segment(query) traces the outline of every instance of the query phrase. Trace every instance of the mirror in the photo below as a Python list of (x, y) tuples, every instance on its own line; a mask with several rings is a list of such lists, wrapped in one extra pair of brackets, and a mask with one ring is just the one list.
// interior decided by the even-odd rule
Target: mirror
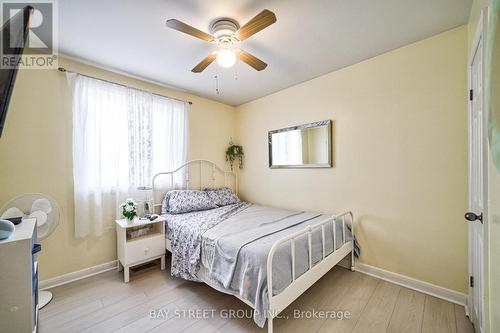
[(326, 120), (318, 122), (270, 131), (268, 135), (269, 149), (269, 168), (325, 168), (332, 167), (332, 150), (331, 146), (332, 136), (332, 120)]

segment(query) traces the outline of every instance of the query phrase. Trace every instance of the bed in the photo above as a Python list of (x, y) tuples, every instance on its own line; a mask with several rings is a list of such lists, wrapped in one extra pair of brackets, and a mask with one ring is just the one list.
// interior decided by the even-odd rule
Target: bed
[[(268, 320), (268, 332), (273, 333), (273, 319), (333, 267), (345, 258), (349, 258), (350, 268), (354, 269), (354, 256), (356, 249), (354, 239), (354, 220), (351, 212), (334, 215), (286, 210), (243, 202), (234, 202), (230, 204), (205, 210), (175, 214), (168, 214), (163, 206), (163, 214), (166, 219), (166, 249), (172, 253), (172, 275), (190, 280), (203, 282), (218, 290), (235, 296), (254, 309), (254, 320), (261, 328)], [(166, 193), (172, 190), (202, 190), (226, 187), (238, 194), (237, 174), (224, 170), (212, 162), (205, 160), (195, 160), (187, 163), (172, 171), (158, 173), (153, 178), (153, 206), (156, 212), (161, 213)]]

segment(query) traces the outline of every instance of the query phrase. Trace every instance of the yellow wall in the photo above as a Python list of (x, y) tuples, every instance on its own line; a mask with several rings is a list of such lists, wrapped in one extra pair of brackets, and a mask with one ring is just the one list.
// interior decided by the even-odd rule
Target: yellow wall
[[(237, 129), (238, 141), (245, 149), (245, 167), (240, 173), (240, 187), (243, 198), (249, 201), (288, 208), (335, 212), (352, 210), (356, 216), (358, 235), (362, 250), (361, 262), (461, 292), (467, 291), (467, 225), (462, 218), (467, 206), (467, 77), (466, 73), (467, 45), (467, 26), (458, 28), (242, 105), (237, 108)], [(268, 169), (267, 131), (325, 119), (335, 120), (334, 147), (335, 168), (326, 169)]]
[[(0, 206), (13, 197), (28, 192), (39, 192), (47, 194), (55, 198), (62, 208), (62, 217), (60, 225), (50, 237), (42, 242), (43, 251), (40, 255), (40, 276), (41, 280), (111, 261), (116, 259), (116, 247), (114, 225), (100, 238), (75, 239), (73, 220), (73, 189), (71, 139), (72, 131), (69, 92), (64, 74), (54, 70), (21, 70), (17, 78), (3, 134), (0, 140)], [(230, 137), (234, 137), (235, 115), (233, 107), (188, 94), (178, 92), (68, 60), (63, 58), (60, 62), (66, 68), (161, 94), (194, 101), (189, 110), (190, 138), (190, 158), (204, 158), (212, 160), (221, 165), (225, 165), (224, 152)]]

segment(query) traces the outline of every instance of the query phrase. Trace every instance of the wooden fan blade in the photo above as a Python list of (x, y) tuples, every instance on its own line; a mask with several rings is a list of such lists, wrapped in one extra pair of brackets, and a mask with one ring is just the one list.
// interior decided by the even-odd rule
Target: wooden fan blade
[(258, 71), (260, 71), (266, 68), (267, 64), (261, 60), (251, 54), (247, 52), (242, 50), (238, 50), (237, 53), (237, 57), (241, 60), (249, 65)]
[(217, 56), (217, 52), (213, 52), (205, 58), (197, 65), (192, 69), (192, 72), (195, 73), (199, 73), (201, 72), (207, 67), (215, 60)]
[(265, 9), (240, 28), (235, 35), (238, 40), (242, 41), (246, 39), (260, 31), (269, 26), (277, 21), (275, 14), (269, 10)]
[(203, 40), (210, 42), (214, 40), (214, 37), (211, 35), (195, 28), (182, 22), (175, 19), (170, 19), (165, 23), (168, 27), (173, 29), (190, 35)]

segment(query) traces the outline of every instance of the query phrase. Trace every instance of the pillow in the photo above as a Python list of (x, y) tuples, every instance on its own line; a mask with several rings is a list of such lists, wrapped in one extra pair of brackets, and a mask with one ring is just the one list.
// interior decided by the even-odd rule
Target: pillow
[(205, 190), (209, 197), (219, 206), (224, 206), (237, 203), (241, 201), (240, 200), (236, 194), (230, 189), (226, 187), (222, 187), (224, 188), (211, 189), (207, 188)]
[(162, 201), (161, 214), (167, 214), (169, 210), (168, 204), (170, 196), (170, 193), (173, 191), (168, 191)]
[(209, 197), (205, 191), (191, 190), (172, 190), (167, 193), (162, 204), (162, 212), (165, 211), (171, 214), (177, 214), (186, 213), (194, 211), (206, 210), (216, 208), (218, 207), (216, 203)]

